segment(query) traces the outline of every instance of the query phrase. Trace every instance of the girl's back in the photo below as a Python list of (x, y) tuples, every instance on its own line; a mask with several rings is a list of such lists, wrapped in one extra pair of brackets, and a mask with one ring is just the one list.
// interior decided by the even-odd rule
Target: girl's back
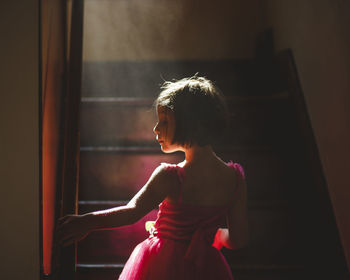
[(176, 202), (181, 194), (179, 193), (182, 192), (182, 201), (184, 204), (204, 206), (228, 206), (233, 203), (235, 191), (237, 184), (237, 176), (231, 167), (230, 167), (220, 159), (216, 157), (212, 157), (204, 160), (199, 160), (191, 165), (187, 165), (182, 162), (178, 166), (183, 169), (184, 173), (183, 181), (180, 188), (179, 180), (169, 180), (169, 184), (171, 184), (174, 191), (166, 198), (170, 202)]
[(150, 231), (150, 237), (138, 245), (129, 259), (120, 277), (121, 280), (128, 279), (146, 280), (153, 279), (213, 279), (232, 280), (232, 275), (229, 267), (223, 256), (218, 250), (221, 244), (217, 244), (218, 228), (224, 224), (226, 216), (230, 216), (230, 211), (234, 208), (236, 184), (236, 165), (230, 164), (230, 167), (213, 154), (201, 160), (192, 160), (190, 164), (185, 161), (176, 166), (168, 164), (163, 165), (167, 173), (167, 180), (163, 182), (164, 189), (173, 190), (160, 205), (157, 219)]

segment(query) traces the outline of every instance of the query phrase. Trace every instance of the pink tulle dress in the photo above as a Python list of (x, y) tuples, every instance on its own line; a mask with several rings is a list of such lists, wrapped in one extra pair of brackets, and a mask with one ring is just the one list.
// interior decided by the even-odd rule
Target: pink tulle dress
[[(148, 280), (177, 280), (181, 279), (186, 280), (197, 280), (213, 279), (220, 280), (233, 279), (230, 268), (221, 252), (212, 246), (217, 229), (225, 224), (228, 207), (196, 206), (182, 203), (182, 195), (180, 195), (178, 203), (171, 203), (165, 200), (159, 205), (159, 210), (157, 218), (148, 238), (136, 246), (128, 260), (118, 280), (133, 280), (137, 279)], [(176, 172), (179, 179), (179, 186), (182, 191), (182, 184), (184, 176), (184, 169), (178, 166), (170, 164), (164, 164), (166, 168), (171, 171)], [(228, 166), (232, 167), (238, 174), (240, 178), (245, 176), (242, 167), (236, 163), (229, 162)]]

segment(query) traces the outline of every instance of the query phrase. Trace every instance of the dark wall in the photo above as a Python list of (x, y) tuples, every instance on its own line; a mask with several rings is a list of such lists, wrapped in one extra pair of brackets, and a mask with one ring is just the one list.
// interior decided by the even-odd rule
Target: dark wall
[(0, 28), (1, 40), (0, 51), (1, 55), (0, 76), (0, 91), (1, 95), (0, 110), (1, 143), (0, 147), (1, 223), (0, 244), (1, 248), (0, 279), (30, 279), (35, 280), (39, 279), (40, 264), (39, 251), (39, 0), (33, 0), (19, 1), (6, 1), (1, 4)]
[(350, 221), (348, 217), (350, 210), (350, 193), (349, 189), (350, 181), (348, 174), (350, 167), (349, 163), (350, 151), (348, 143), (350, 143), (350, 112), (349, 108), (350, 102), (350, 35), (349, 31), (350, 17), (350, 2), (341, 0), (331, 1), (324, 0), (300, 1), (285, 1), (271, 0), (266, 2), (265, 26), (272, 27), (274, 31), (277, 50), (291, 48), (293, 52), (307, 106), (325, 174), (329, 192), (346, 256), (350, 268)]

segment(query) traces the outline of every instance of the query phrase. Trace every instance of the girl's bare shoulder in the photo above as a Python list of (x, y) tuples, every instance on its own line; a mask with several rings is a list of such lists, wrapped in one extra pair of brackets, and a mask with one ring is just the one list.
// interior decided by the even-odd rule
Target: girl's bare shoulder
[(232, 167), (233, 165), (232, 161), (228, 162), (229, 163), (224, 162), (221, 158), (218, 158), (217, 161), (217, 166), (219, 173), (220, 177), (221, 176), (229, 182), (232, 182), (236, 180), (236, 173), (235, 168)]

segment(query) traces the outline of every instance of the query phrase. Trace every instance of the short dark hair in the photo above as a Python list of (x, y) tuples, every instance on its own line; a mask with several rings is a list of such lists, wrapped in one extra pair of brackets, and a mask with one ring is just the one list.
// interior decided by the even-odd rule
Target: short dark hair
[(204, 77), (199, 77), (196, 75), (188, 78), (184, 78), (180, 80), (166, 81), (161, 87), (162, 90), (157, 99), (155, 100), (154, 104), (158, 109), (158, 106), (168, 108), (174, 113), (176, 125), (173, 142), (182, 145), (189, 145), (196, 144), (200, 146), (211, 145), (215, 143), (224, 133), (228, 125), (228, 110), (225, 98), (218, 88), (209, 80)]

